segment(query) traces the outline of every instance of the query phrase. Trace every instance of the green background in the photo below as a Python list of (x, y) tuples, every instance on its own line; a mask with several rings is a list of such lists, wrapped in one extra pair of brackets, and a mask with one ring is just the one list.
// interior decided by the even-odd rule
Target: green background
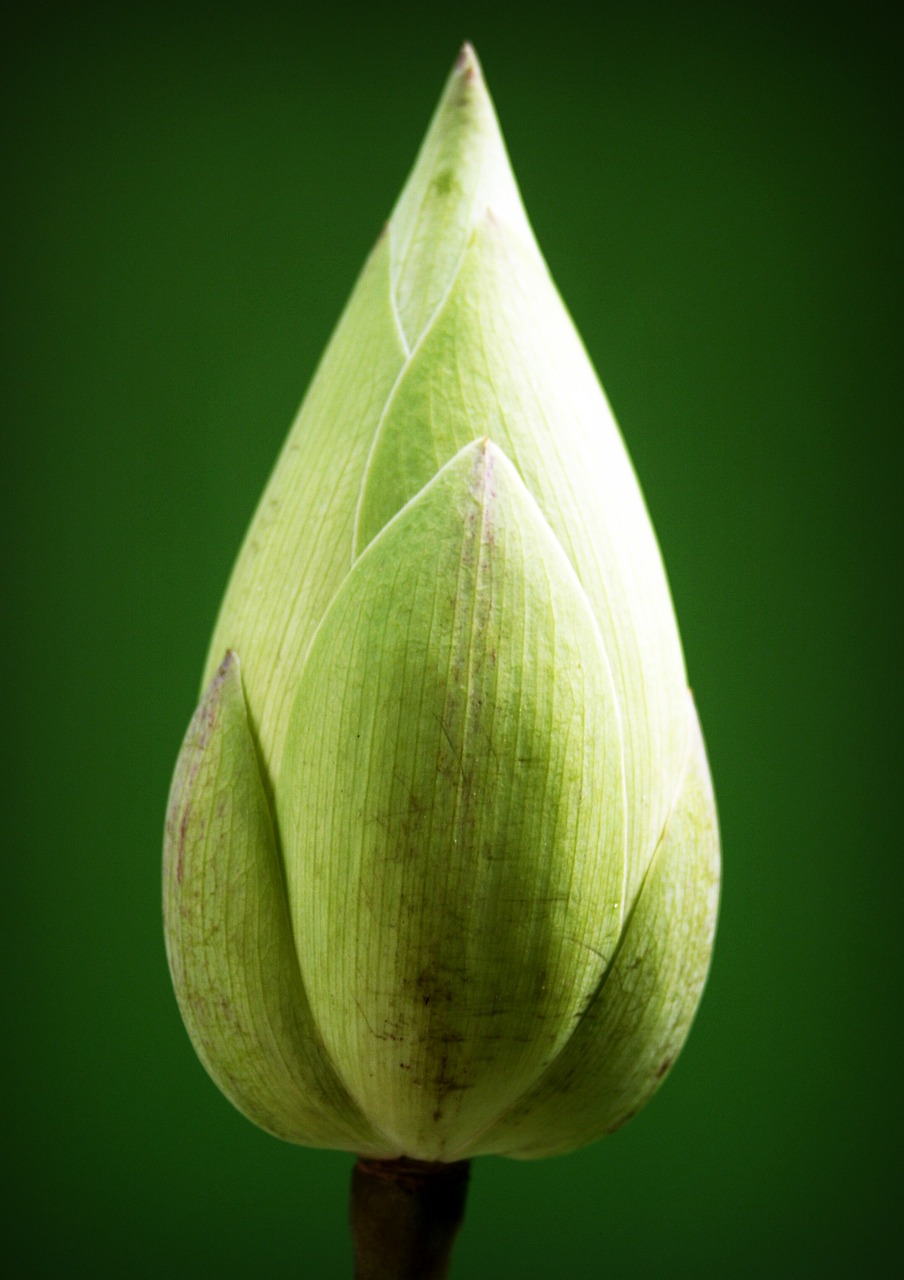
[(159, 843), (169, 778), (230, 564), (294, 411), (359, 269), (400, 188), (461, 40), (477, 44), (538, 238), (616, 409), (662, 544), (715, 776), (724, 839), (724, 899), (712, 976), (688, 1049), (650, 1108), (614, 1137), (572, 1156), (539, 1163), (478, 1161), (455, 1267), (458, 1277), (686, 1277), (890, 1275), (896, 1271), (900, 1100), (900, 583), (893, 554), (900, 479), (900, 167), (893, 6), (768, 3), (337, 8), (226, 4), (33, 6), (3, 34), (4, 683), (3, 842), (4, 1040), (3, 1257), (14, 1276), (343, 1278), (351, 1273), (344, 1212), (350, 1157), (289, 1147), (255, 1130), (222, 1099), (193, 1056), (169, 987), (159, 916)]

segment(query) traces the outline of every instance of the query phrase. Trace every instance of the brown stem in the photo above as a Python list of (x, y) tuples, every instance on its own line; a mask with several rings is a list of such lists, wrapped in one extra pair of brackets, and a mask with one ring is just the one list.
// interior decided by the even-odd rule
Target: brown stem
[(355, 1256), (355, 1280), (443, 1280), (447, 1276), (452, 1246), (463, 1217), (469, 1171), (469, 1161), (444, 1164), (405, 1159), (377, 1160), (361, 1158), (357, 1161), (352, 1174), (350, 1208), (351, 1227)]

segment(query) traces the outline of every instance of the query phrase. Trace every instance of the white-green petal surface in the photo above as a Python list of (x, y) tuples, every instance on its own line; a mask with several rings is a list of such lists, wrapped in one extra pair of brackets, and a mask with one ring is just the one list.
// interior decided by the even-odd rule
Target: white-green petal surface
[(355, 513), (362, 475), (382, 410), (405, 358), (392, 307), (388, 235), (383, 234), (370, 257), (293, 426), (245, 540), (220, 613), (208, 657), (205, 680), (209, 680), (229, 647), (242, 655), (245, 691), (266, 772), (274, 787), (294, 693), (310, 640), (327, 606), (351, 564)]
[(637, 1112), (661, 1083), (685, 1042), (708, 972), (716, 921), (720, 873), (719, 839), (712, 786), (696, 713), (691, 701), (686, 760), (673, 807), (637, 901), (629, 917), (615, 959), (585, 1009), (572, 1036), (548, 1072), (468, 1150), (467, 1155), (493, 1152), (526, 1158), (564, 1153), (613, 1131)]
[(566, 1042), (614, 953), (623, 920), (625, 879), (624, 776), (618, 709), (602, 637), (573, 569), (512, 465), (495, 445), (481, 440), (466, 447), (392, 520), (358, 560), (318, 630), (301, 680), (277, 797), (296, 947), (313, 1015), (338, 1072), (357, 1103), (408, 1155), (435, 1160), (461, 1147), (541, 1076)]
[(273, 826), (245, 710), (238, 659), (229, 653), (214, 677), (188, 729), (177, 764), (168, 807), (164, 853), (164, 911), (167, 952), (180, 1010), (199, 1057), (224, 1094), (255, 1123), (281, 1137), (309, 1145), (387, 1154), (387, 1146), (365, 1122), (330, 1065), (313, 1024), (299, 976)]
[(490, 213), (481, 219), (443, 304), (399, 378), (383, 415), (364, 481), (358, 517), (357, 546), (359, 552), (438, 469), (468, 442), (489, 435), (511, 459), (566, 553), (588, 597), (611, 659), (617, 696), (623, 707), (629, 804), (629, 901), (645, 874), (674, 793), (685, 735), (686, 681), (679, 639), (663, 568), (643, 499), (611, 411), (578, 337), (541, 259)]
[(473, 50), (466, 44), (453, 69), (410, 176), (390, 218), (393, 295), (401, 328), (409, 348), (414, 348), (453, 281), (476, 224), (490, 207), (508, 222), (527, 247), (534, 243), (492, 104)]

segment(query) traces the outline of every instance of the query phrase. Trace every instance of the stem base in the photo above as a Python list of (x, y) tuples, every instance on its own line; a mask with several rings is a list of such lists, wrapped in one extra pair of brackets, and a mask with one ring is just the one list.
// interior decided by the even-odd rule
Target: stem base
[(361, 1158), (354, 1167), (351, 1183), (350, 1217), (355, 1256), (355, 1280), (443, 1280), (447, 1275), (452, 1246), (463, 1217), (470, 1162), (432, 1163), (403, 1158), (385, 1161)]

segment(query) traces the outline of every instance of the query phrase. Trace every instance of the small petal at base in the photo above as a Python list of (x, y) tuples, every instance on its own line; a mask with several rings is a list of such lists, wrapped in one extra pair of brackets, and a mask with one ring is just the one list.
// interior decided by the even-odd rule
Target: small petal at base
[(304, 1144), (395, 1155), (364, 1122), (334, 1074), (311, 1023), (292, 942), (274, 830), (246, 713), (238, 659), (229, 652), (208, 688), (185, 736), (170, 795), (164, 849), (164, 916), (168, 959), (182, 1015), (199, 1057), (221, 1090), (249, 1119), (278, 1136)]

